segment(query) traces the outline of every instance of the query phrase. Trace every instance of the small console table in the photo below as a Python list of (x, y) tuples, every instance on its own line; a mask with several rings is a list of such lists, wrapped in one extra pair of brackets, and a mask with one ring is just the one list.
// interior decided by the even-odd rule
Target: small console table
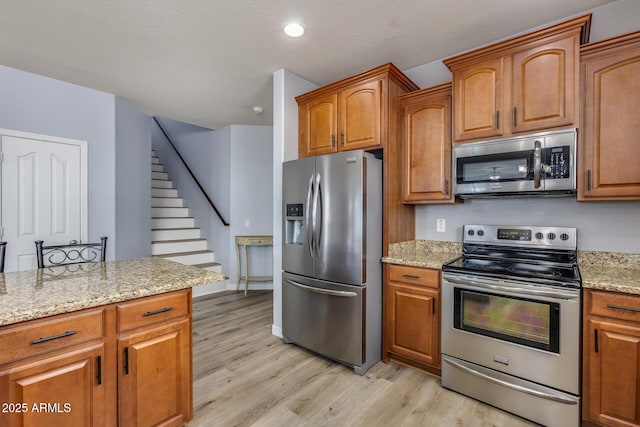
[[(244, 294), (247, 295), (248, 285), (249, 281), (263, 282), (272, 281), (274, 276), (249, 276), (249, 267), (248, 246), (273, 246), (273, 237), (270, 235), (238, 235), (235, 237), (237, 258), (238, 278), (236, 291), (239, 287), (241, 280), (245, 280), (245, 289)], [(241, 246), (243, 247), (244, 257), (244, 276), (242, 273), (242, 268), (240, 248)]]

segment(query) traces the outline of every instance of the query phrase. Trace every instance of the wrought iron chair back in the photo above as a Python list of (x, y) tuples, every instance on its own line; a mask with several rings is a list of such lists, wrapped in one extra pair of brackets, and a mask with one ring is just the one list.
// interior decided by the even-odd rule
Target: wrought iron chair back
[(5, 250), (6, 250), (6, 248), (7, 242), (0, 242), (0, 273), (4, 272)]
[(44, 246), (42, 240), (35, 241), (37, 263), (39, 269), (46, 267), (85, 263), (100, 262), (104, 262), (106, 257), (106, 247), (107, 237), (101, 237), (101, 243), (71, 243), (67, 245), (62, 245)]

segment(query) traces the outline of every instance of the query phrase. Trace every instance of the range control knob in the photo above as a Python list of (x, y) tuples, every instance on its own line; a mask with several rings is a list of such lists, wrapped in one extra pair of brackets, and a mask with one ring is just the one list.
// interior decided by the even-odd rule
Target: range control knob
[(477, 236), (482, 236), (484, 235), (484, 231), (482, 230), (478, 230), (477, 234), (479, 235)]
[(556, 234), (554, 233), (549, 233), (548, 232), (547, 237), (550, 240), (554, 240), (556, 238)]
[(471, 229), (470, 230), (469, 229), (467, 233), (469, 236), (473, 236), (475, 233), (475, 231)]
[(544, 238), (544, 234), (540, 232), (537, 232), (535, 235), (536, 239), (538, 239), (539, 240)]
[(564, 233), (563, 232), (560, 236), (560, 239), (564, 241), (568, 240), (570, 236), (568, 234)]

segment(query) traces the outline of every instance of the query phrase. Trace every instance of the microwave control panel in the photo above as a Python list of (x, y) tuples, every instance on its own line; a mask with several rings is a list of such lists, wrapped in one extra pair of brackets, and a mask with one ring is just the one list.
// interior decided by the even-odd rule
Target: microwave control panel
[(548, 167), (544, 170), (546, 179), (562, 179), (570, 177), (570, 146), (562, 146), (558, 147), (543, 149), (542, 162)]

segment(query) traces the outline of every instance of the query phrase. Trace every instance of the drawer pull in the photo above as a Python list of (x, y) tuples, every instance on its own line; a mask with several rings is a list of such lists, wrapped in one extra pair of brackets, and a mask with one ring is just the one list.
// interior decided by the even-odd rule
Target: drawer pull
[(161, 309), (153, 311), (149, 311), (143, 314), (145, 315), (142, 316), (146, 317), (162, 313), (167, 312), (173, 310), (173, 308), (171, 307), (166, 307)]
[(403, 274), (403, 278), (404, 277), (408, 279), (413, 279), (415, 280), (420, 279), (420, 276), (405, 274)]
[(612, 309), (616, 309), (633, 312), (638, 313), (640, 313), (640, 309), (627, 307), (609, 304), (608, 303), (607, 307)]
[(78, 332), (76, 331), (68, 331), (60, 334), (38, 339), (32, 341), (32, 344), (39, 344), (50, 341), (74, 335)]

